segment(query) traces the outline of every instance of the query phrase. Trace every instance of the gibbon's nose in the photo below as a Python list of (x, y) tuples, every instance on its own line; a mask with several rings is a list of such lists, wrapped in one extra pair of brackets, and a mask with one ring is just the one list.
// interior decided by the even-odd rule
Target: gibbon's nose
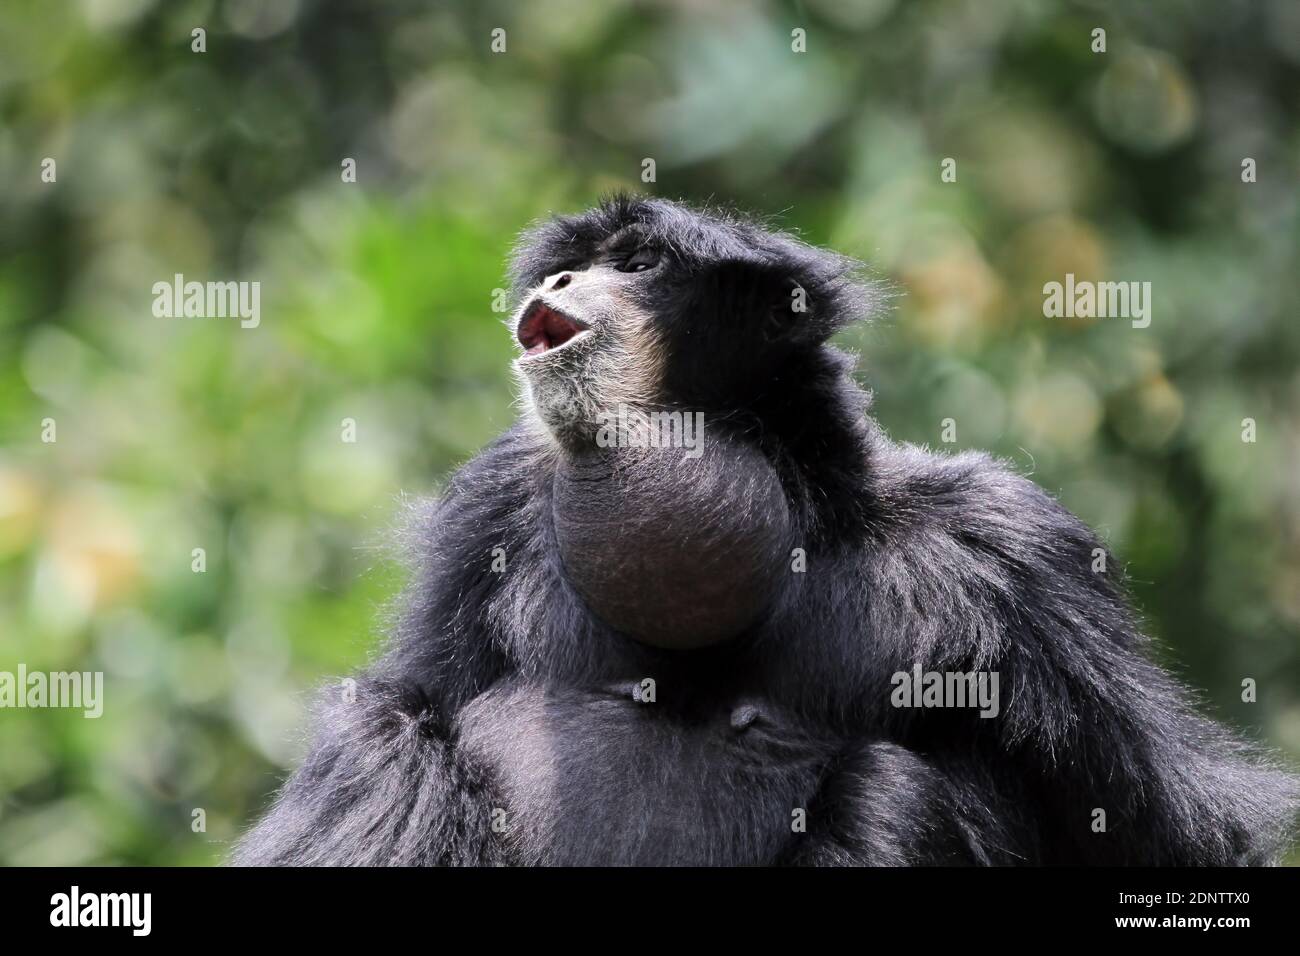
[(549, 291), (557, 291), (564, 288), (569, 285), (573, 278), (572, 273), (567, 271), (548, 277), (544, 283), (544, 287)]

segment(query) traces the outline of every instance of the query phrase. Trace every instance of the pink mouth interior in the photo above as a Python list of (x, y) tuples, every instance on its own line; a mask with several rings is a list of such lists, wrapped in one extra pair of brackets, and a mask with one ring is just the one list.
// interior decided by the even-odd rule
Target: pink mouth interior
[(562, 345), (585, 328), (567, 316), (540, 302), (530, 308), (519, 325), (517, 336), (527, 355), (539, 354)]

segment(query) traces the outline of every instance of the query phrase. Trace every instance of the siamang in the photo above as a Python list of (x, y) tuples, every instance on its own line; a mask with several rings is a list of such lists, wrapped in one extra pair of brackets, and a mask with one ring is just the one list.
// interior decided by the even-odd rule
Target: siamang
[[(579, 215), (553, 218), (524, 233), (511, 267), (524, 413), (518, 423), (459, 471), (439, 501), (415, 512), (408, 535), (416, 567), (387, 651), (367, 672), (321, 695), (308, 756), (234, 854), (236, 864), (798, 864), (1268, 864), (1286, 849), (1297, 808), (1297, 780), (1258, 750), (1194, 710), (1189, 692), (1151, 660), (1113, 562), (1092, 532), (1044, 491), (983, 453), (944, 455), (891, 441), (871, 418), (848, 356), (827, 343), (834, 332), (877, 309), (882, 295), (855, 262), (728, 212), (621, 195)], [(1001, 699), (979, 711), (952, 696), (974, 674)]]

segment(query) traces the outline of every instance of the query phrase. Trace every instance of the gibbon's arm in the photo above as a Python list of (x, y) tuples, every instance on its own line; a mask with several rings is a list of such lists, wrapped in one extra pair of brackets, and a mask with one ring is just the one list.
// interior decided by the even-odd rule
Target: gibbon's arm
[(458, 752), (451, 729), (458, 709), (497, 679), (503, 666), (486, 610), (503, 577), (492, 570), (492, 547), (503, 545), (517, 562), (523, 550), (504, 533), (511, 508), (516, 507), (519, 467), (502, 468), (509, 436), (496, 442), (455, 476), (442, 500), (415, 513), (407, 533), (417, 568), (386, 656), (353, 684), (328, 687), (320, 696), (309, 724), (314, 738), (308, 756), (280, 791), (270, 811), (242, 840), (231, 861), (237, 865), (457, 865), (493, 863), (498, 844), (489, 824), (492, 805), (483, 774)]
[[(1147, 658), (1147, 645), (1125, 601), (1114, 561), (1087, 527), (1041, 489), (983, 455), (967, 454), (944, 460), (910, 448), (899, 457), (912, 478), (903, 482), (893, 522), (886, 522), (868, 560), (873, 592), (894, 597), (876, 603), (872, 628), (876, 635), (902, 634), (928, 667), (999, 671), (1003, 707), (992, 735), (1004, 761), (1044, 780), (1040, 791), (1060, 816), (1068, 846), (1057, 849), (1065, 857), (1095, 863), (1163, 865), (1267, 864), (1280, 853), (1296, 816), (1297, 781), (1214, 722), (1194, 713), (1187, 690)], [(1096, 810), (1105, 810), (1105, 832), (1095, 831)], [(925, 456), (921, 468), (907, 468), (907, 459)]]
[(976, 764), (948, 766), (891, 742), (869, 742), (847, 748), (824, 783), (810, 814), (807, 838), (796, 838), (789, 863), (807, 866), (849, 866), (1006, 865), (1026, 862), (1026, 852), (1019, 852), (1012, 833), (1024, 833), (1025, 804), (1002, 795), (987, 772), (981, 772)]
[(417, 693), (383, 681), (363, 678), (353, 687), (335, 686), (322, 694), (313, 721), (317, 734), (309, 756), (281, 790), (270, 812), (243, 838), (232, 859), (233, 865), (481, 865), (495, 862), (499, 845), (491, 827), (492, 800), (480, 772), (459, 757), (433, 707)]

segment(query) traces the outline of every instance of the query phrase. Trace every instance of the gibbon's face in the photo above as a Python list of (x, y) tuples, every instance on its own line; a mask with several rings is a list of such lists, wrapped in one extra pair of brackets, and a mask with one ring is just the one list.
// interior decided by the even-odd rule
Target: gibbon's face
[(619, 406), (723, 412), (740, 407), (772, 386), (788, 363), (818, 347), (840, 326), (865, 314), (870, 304), (867, 287), (853, 279), (856, 262), (739, 220), (701, 212), (665, 200), (618, 197), (580, 215), (554, 218), (523, 234), (512, 265), (512, 279), (520, 304), (511, 322), (521, 353), (515, 364), (540, 421), (562, 442), (590, 437), (600, 412), (615, 413)]

